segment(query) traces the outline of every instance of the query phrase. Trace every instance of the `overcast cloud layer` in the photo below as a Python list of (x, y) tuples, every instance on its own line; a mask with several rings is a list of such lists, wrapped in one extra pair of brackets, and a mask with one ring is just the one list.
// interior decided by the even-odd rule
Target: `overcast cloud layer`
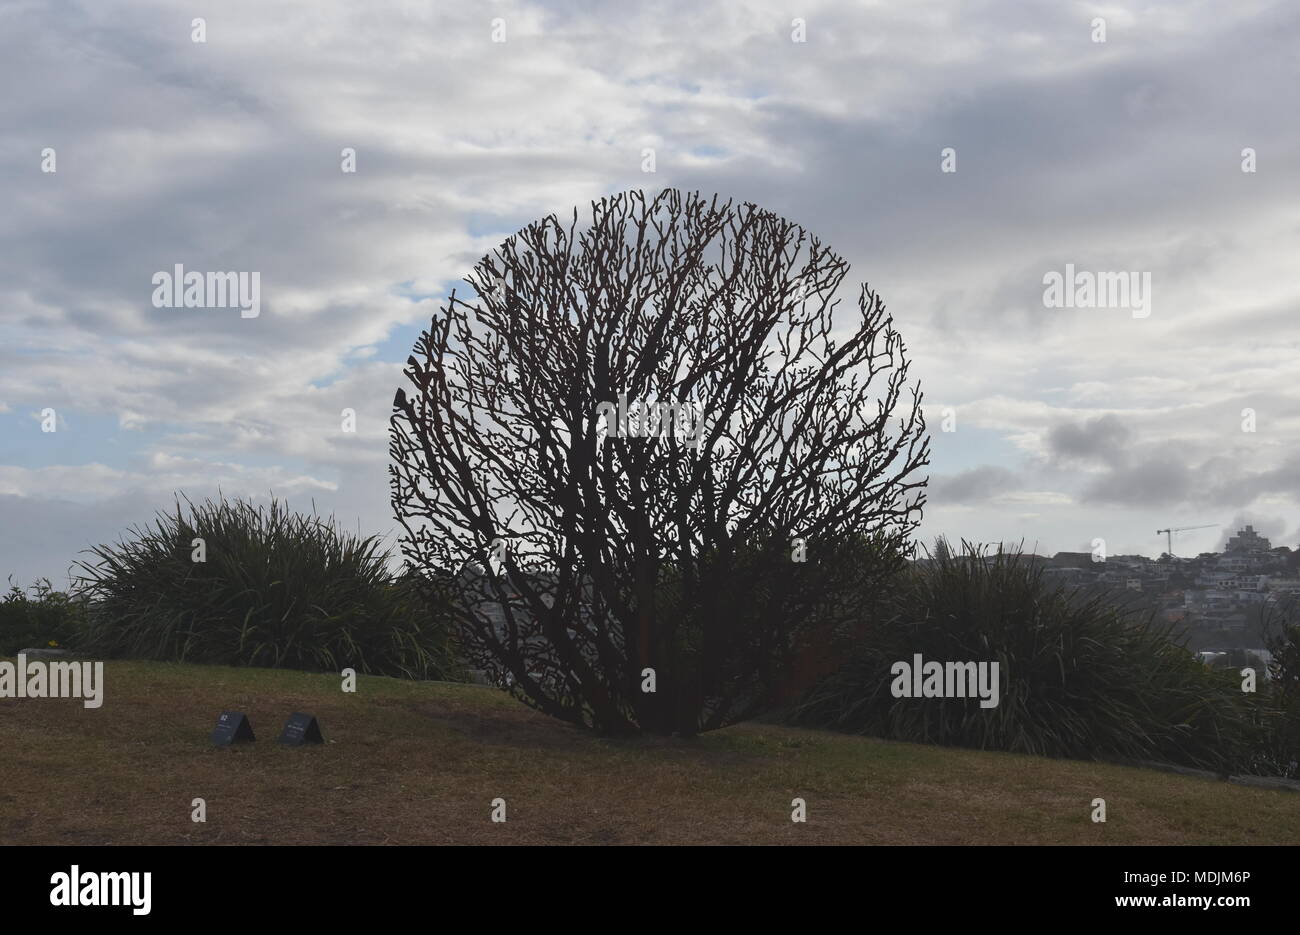
[[(1300, 7), (1295, 4), (898, 2), (889, 4), (301, 3), (7, 3), (0, 15), (0, 577), (63, 579), (78, 551), (148, 520), (173, 494), (286, 495), (294, 506), (332, 511), (350, 527), (388, 535), (387, 418), (403, 360), (447, 291), (491, 246), (532, 219), (629, 188), (683, 187), (753, 201), (803, 225), (834, 246), (887, 301), (912, 355), (935, 439), (924, 536), (1020, 542), (1040, 552), (1085, 549), (1098, 536), (1115, 552), (1159, 553), (1158, 526), (1215, 524), (1175, 540), (1184, 554), (1216, 547), (1243, 520), (1293, 547), (1300, 536), (1300, 278), (1300, 145), (1294, 96), (1300, 81)], [(153, 308), (151, 276), (180, 262), (189, 270), (259, 270), (263, 311)], [(1044, 307), (1043, 274), (1071, 263), (1078, 269), (1151, 272), (1152, 311)], [(357, 432), (339, 431), (342, 408), (357, 410)], [(357, 172), (340, 172), (342, 148), (356, 148)], [(207, 42), (192, 42), (192, 17), (206, 17)], [(41, 432), (43, 409), (57, 410), (58, 432)], [(791, 42), (793, 17), (806, 20), (807, 42)], [(943, 148), (955, 149), (957, 172), (940, 172)], [(642, 173), (642, 149), (655, 149), (656, 173)], [(44, 149), (56, 150), (57, 173), (41, 172)], [(1106, 43), (1093, 42), (1094, 17), (1106, 19)], [(1246, 147), (1256, 150), (1257, 172), (1241, 171)], [(492, 42), (493, 17), (504, 19), (506, 42)], [(1243, 409), (1254, 409), (1255, 431), (1243, 431)]]

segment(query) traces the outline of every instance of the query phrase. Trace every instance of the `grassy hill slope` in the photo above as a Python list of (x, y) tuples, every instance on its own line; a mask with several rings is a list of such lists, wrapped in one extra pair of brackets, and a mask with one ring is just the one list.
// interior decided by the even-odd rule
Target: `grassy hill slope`
[[(1300, 795), (1124, 767), (896, 743), (759, 724), (740, 725), (692, 740), (603, 741), (566, 727), (487, 687), (360, 677), (356, 694), (342, 693), (338, 676), (285, 671), (109, 661), (103, 708), (87, 711), (78, 700), (0, 699), (0, 844), (410, 844), (473, 843), (1199, 844), (1294, 843), (1300, 840)], [(214, 749), (207, 738), (221, 710), (245, 710), (257, 731), (257, 743), (235, 749)], [(318, 716), (328, 743), (314, 748), (283, 748), (274, 742), (286, 718), (296, 710)], [(1094, 825), (1089, 803), (1098, 796), (1107, 801), (1108, 822)], [(794, 796), (807, 800), (807, 824), (789, 820)], [(491, 801), (506, 799), (508, 822), (491, 822)], [(207, 823), (191, 822), (192, 799), (206, 799)]]

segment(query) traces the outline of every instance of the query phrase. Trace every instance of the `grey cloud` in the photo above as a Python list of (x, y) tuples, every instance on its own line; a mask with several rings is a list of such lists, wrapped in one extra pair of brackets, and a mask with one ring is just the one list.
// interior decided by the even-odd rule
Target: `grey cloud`
[(1148, 459), (1118, 468), (1086, 485), (1082, 499), (1086, 502), (1144, 507), (1160, 507), (1186, 503), (1197, 494), (1196, 478), (1193, 470), (1173, 456), (1164, 456), (1157, 454)]
[(938, 504), (963, 504), (986, 500), (995, 495), (1014, 489), (1017, 485), (1017, 476), (1010, 470), (997, 466), (986, 465), (970, 469), (951, 476), (931, 476), (928, 501)]
[(1119, 466), (1087, 484), (1082, 498), (1085, 502), (1145, 507), (1193, 506), (1203, 511), (1244, 508), (1259, 498), (1272, 495), (1285, 495), (1293, 501), (1300, 500), (1300, 456), (1289, 457), (1278, 467), (1260, 471), (1252, 470), (1247, 463), (1219, 457), (1196, 461), (1185, 446), (1171, 445), (1166, 447), (1147, 446), (1140, 457)]
[(1047, 443), (1050, 454), (1055, 458), (1064, 461), (1076, 461), (1105, 464), (1118, 464), (1127, 458), (1126, 447), (1132, 436), (1131, 432), (1116, 415), (1108, 413), (1090, 419), (1059, 424), (1048, 432)]

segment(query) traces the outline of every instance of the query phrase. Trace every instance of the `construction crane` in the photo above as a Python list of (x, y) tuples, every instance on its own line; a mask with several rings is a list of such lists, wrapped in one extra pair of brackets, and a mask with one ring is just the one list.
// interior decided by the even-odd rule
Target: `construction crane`
[(1167, 534), (1167, 554), (1173, 557), (1172, 546), (1172, 534), (1177, 532), (1216, 527), (1221, 524), (1207, 524), (1195, 526), (1166, 528), (1157, 530), (1157, 534)]

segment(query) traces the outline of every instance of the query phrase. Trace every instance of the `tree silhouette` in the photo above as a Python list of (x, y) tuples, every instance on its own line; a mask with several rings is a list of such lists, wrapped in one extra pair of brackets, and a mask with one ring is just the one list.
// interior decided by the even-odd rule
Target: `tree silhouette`
[(850, 322), (838, 322), (836, 293), (849, 266), (803, 229), (755, 206), (669, 190), (652, 197), (635, 191), (593, 202), (589, 226), (549, 216), (519, 231), (474, 266), (468, 299), (453, 292), (409, 357), (391, 421), (392, 497), (409, 566), (453, 589), (462, 642), (499, 683), (543, 712), (608, 733), (695, 733), (754, 715), (772, 704), (780, 680), (811, 633), (832, 633), (862, 618), (876, 583), (901, 562), (923, 505), (928, 446), (918, 387), (908, 387), (904, 344), (876, 294), (863, 284)]

